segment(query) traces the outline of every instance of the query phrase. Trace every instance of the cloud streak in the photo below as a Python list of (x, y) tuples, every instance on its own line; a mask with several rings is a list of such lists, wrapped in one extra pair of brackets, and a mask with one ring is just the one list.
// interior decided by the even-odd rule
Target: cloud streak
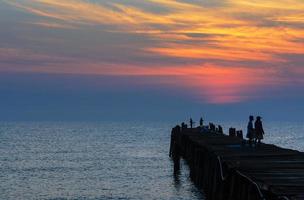
[[(303, 18), (304, 2), (299, 0), (285, 0), (271, 1), (223, 0), (211, 6), (189, 1), (155, 0), (148, 0), (144, 2), (127, 0), (122, 2), (117, 0), (96, 2), (79, 0), (29, 0), (21, 1), (12, 0), (4, 2), (14, 8), (16, 13), (24, 13), (27, 17), (20, 20), (25, 24), (33, 25), (33, 32), (44, 32), (46, 37), (63, 40), (62, 44), (42, 41), (38, 45), (47, 45), (50, 50), (46, 50), (35, 55), (35, 49), (29, 49), (23, 53), (21, 47), (9, 47), (5, 49), (0, 49), (1, 70), (9, 70), (51, 73), (66, 73), (95, 74), (125, 76), (178, 76), (165, 83), (177, 87), (195, 88), (197, 97), (207, 96), (207, 101), (214, 103), (228, 103), (242, 101), (255, 97), (247, 92), (257, 94), (260, 88), (269, 87), (281, 87), (292, 83), (293, 78), (299, 79), (295, 72), (302, 74), (303, 64), (294, 61), (294, 56), (304, 56), (304, 27)], [(28, 32), (24, 37), (28, 40), (33, 40), (34, 36)], [(28, 64), (22, 68), (18, 62), (26, 60)], [(82, 37), (71, 39), (77, 30)], [(64, 55), (56, 54), (56, 49), (62, 49)], [(91, 60), (88, 52), (92, 52), (97, 55)], [(75, 58), (75, 48), (82, 56)], [(84, 43), (91, 44), (96, 43), (96, 47), (86, 46)], [(290, 71), (289, 76), (284, 75), (284, 71)], [(104, 34), (108, 34), (109, 40), (104, 39)], [(85, 41), (78, 44), (78, 40)], [(206, 92), (201, 93), (201, 88)]]

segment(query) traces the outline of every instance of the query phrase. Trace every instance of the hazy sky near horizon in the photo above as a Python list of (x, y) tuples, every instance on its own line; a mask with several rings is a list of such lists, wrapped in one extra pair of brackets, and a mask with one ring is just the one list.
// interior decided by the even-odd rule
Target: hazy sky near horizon
[(139, 119), (141, 115), (157, 118), (181, 115), (189, 116), (194, 112), (205, 112), (209, 115), (219, 115), (224, 118), (230, 113), (242, 115), (249, 113), (256, 113), (276, 118), (280, 114), (293, 118), (303, 119), (304, 81), (304, 0), (132, 0), (0, 0), (0, 84), (1, 110), (0, 119), (55, 119), (59, 114), (64, 119), (72, 119), (77, 115), (82, 119), (97, 119), (106, 116), (127, 118), (133, 112)]

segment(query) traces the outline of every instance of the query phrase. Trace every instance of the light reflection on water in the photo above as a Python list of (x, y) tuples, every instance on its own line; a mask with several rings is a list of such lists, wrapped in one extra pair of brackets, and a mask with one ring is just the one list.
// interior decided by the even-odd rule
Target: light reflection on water
[(0, 123), (0, 199), (84, 199), (181, 199), (203, 199), (203, 195), (193, 185), (189, 179), (189, 171), (186, 165), (182, 164), (181, 175), (173, 176), (173, 164), (168, 157), (168, 153), (170, 138), (171, 125), (166, 123), (72, 123)]
[[(191, 199), (204, 199), (203, 194), (190, 182), (188, 166), (182, 161), (180, 172), (175, 174), (173, 164), (168, 157), (168, 152), (170, 140), (170, 135), (172, 124), (168, 123), (0, 123), (0, 199), (55, 199), (59, 200), (68, 199), (101, 199), (178, 199), (182, 200)], [(286, 123), (264, 122), (265, 130), (265, 142), (272, 143), (289, 148), (304, 151), (304, 125), (300, 123)], [(221, 123), (226, 133), (230, 126), (246, 131), (246, 121), (242, 122), (233, 122)]]

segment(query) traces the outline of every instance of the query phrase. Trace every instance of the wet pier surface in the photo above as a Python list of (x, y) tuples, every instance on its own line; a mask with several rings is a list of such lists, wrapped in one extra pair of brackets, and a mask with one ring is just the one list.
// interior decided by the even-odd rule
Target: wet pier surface
[(182, 158), (186, 160), (189, 166), (191, 179), (198, 187), (203, 189), (206, 195), (208, 200), (218, 199), (229, 200), (245, 200), (272, 199), (277, 200), (281, 199), (290, 200), (304, 200), (304, 153), (298, 151), (282, 148), (274, 145), (266, 144), (261, 144), (250, 146), (246, 141), (239, 137), (235, 136), (228, 136), (215, 131), (207, 130), (202, 132), (200, 128), (184, 128), (176, 127), (172, 129), (170, 154), (175, 164), (175, 169), (178, 169), (179, 159)]

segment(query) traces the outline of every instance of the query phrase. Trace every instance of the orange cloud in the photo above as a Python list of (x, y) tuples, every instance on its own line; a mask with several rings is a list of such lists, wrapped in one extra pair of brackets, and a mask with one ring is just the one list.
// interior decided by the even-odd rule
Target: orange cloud
[[(65, 64), (53, 62), (46, 64), (42, 67), (34, 63), (28, 66), (12, 67), (11, 66), (10, 71), (17, 71), (41, 73), (70, 74), (95, 75), (120, 76), (139, 77), (145, 76), (150, 77), (154, 77), (153, 79), (149, 78), (147, 82), (161, 87), (166, 86), (180, 89), (189, 92), (200, 101), (219, 104), (226, 103), (234, 103), (254, 98), (258, 98), (253, 92), (266, 85), (271, 86), (285, 84), (284, 80), (280, 80), (275, 75), (277, 70), (271, 69), (266, 70), (262, 68), (258, 69), (254, 68), (249, 68), (245, 66), (237, 67), (229, 67), (217, 66), (212, 64), (192, 65), (188, 65), (183, 67), (177, 66), (157, 66), (143, 67), (132, 65), (117, 65), (109, 63), (89, 63), (82, 60), (75, 60), (73, 61), (68, 61), (68, 66)], [(39, 55), (36, 60), (43, 57), (43, 55)]]
[(217, 49), (215, 49), (211, 47), (207, 48), (203, 47), (199, 48), (191, 47), (185, 48), (187, 47), (181, 47), (177, 46), (175, 49), (174, 47), (168, 48), (169, 47), (163, 48), (153, 48), (147, 49), (148, 52), (152, 52), (163, 55), (177, 57), (186, 58), (209, 59), (221, 60), (234, 61), (266, 61), (264, 62), (271, 61), (281, 61), (277, 58), (275, 58), (270, 54), (268, 54), (256, 51), (254, 53), (253, 51), (237, 50), (233, 48)]
[[(96, 40), (99, 31), (132, 35), (140, 35), (142, 38), (153, 41), (142, 46), (134, 47), (131, 41), (117, 46), (131, 46), (138, 52), (137, 56), (155, 56), (155, 64), (136, 64), (136, 60), (129, 62), (134, 64), (128, 64), (116, 62), (108, 63), (83, 59), (75, 60), (69, 58), (65, 59), (65, 63), (53, 63), (43, 67), (38, 65), (19, 70), (24, 70), (49, 73), (69, 73), (126, 76), (163, 76), (178, 77), (167, 80), (163, 83), (177, 87), (184, 87), (188, 90), (194, 90), (199, 97), (214, 103), (236, 102), (255, 97), (248, 92), (269, 85), (278, 87), (288, 80), (276, 78), (278, 72), (290, 71), (292, 75), (298, 72), (302, 72), (303, 65), (290, 66), (294, 59), (285, 55), (304, 56), (304, 39), (303, 18), (304, 2), (300, 0), (272, 0), (266, 2), (262, 0), (223, 0), (219, 6), (205, 7), (201, 1), (196, 4), (187, 1), (161, 0), (147, 0), (146, 3), (162, 8), (162, 12), (156, 12), (139, 3), (131, 6), (124, 1), (114, 3), (110, 1), (98, 3), (92, 1), (76, 0), (31, 0), (27, 1), (7, 0), (5, 2), (24, 12), (39, 16), (38, 20), (29, 23), (39, 26), (57, 29), (85, 29), (89, 26), (102, 26), (102, 30), (96, 29)], [(187, 60), (187, 65), (177, 65), (166, 63), (161, 65), (157, 58), (173, 58)], [(22, 56), (13, 50), (5, 55), (5, 50), (1, 49), (3, 58), (16, 59), (24, 59), (25, 52)], [(199, 60), (209, 63), (198, 66)], [(30, 57), (37, 60), (34, 55), (30, 53)], [(252, 63), (260, 63), (254, 67)], [(225, 62), (225, 67), (220, 63)]]

